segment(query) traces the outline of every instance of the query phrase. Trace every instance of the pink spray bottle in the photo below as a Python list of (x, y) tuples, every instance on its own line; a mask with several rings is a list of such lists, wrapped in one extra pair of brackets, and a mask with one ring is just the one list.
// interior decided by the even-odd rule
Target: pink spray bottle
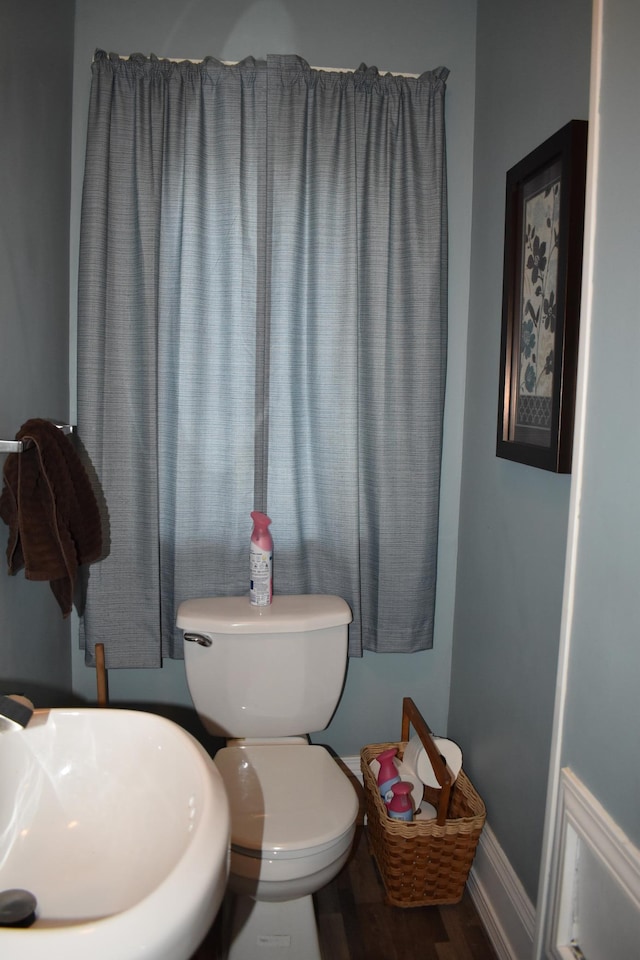
[(272, 603), (272, 577), (273, 541), (268, 528), (271, 522), (270, 518), (263, 513), (255, 511), (250, 514), (254, 524), (250, 544), (250, 603), (262, 607)]

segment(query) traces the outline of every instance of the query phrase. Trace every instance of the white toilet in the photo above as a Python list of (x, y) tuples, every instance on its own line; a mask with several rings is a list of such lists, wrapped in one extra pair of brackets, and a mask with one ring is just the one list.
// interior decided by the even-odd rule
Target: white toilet
[(305, 596), (275, 596), (270, 606), (252, 606), (246, 596), (189, 600), (180, 605), (176, 624), (184, 632), (185, 666), (190, 693), (201, 720), (211, 735), (227, 737), (227, 746), (217, 752), (214, 760), (223, 778), (231, 807), (230, 897), (226, 901), (225, 938), (229, 960), (321, 960), (311, 895), (335, 877), (350, 854), (359, 804), (354, 787), (324, 747), (309, 744), (306, 734), (326, 728), (340, 698), (347, 664), (347, 631), (352, 613), (344, 600), (334, 596), (309, 595)]

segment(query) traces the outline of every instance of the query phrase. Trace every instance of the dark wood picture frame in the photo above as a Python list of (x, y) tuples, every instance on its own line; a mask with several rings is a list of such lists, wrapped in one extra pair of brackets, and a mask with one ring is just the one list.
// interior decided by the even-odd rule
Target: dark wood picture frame
[(586, 170), (587, 122), (574, 119), (507, 172), (500, 384), (496, 456), (559, 473), (571, 473), (579, 327)]

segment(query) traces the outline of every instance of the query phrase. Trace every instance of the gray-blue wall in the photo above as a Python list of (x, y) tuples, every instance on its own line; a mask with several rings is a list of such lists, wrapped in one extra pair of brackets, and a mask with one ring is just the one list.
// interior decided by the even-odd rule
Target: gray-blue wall
[(570, 478), (495, 458), (498, 394), (506, 171), (571, 119), (588, 117), (591, 10), (590, 0), (541, 0), (536, 5), (508, 0), (478, 0), (472, 253), (458, 571), (448, 734), (464, 746), (466, 768), (487, 805), (489, 823), (530, 897), (535, 903), (542, 841), (562, 603)]
[(637, 754), (640, 737), (640, 606), (639, 602), (640, 468), (640, 431), (638, 427), (637, 360), (640, 353), (640, 191), (638, 187), (640, 136), (638, 42), (640, 38), (640, 8), (635, 0), (604, 0), (601, 85), (596, 97), (599, 110), (599, 135), (594, 143), (597, 172), (593, 213), (593, 265), (589, 363), (585, 368), (584, 453), (576, 526), (577, 540), (573, 613), (570, 625), (566, 704), (561, 763), (572, 768), (636, 845), (640, 846), (640, 765)]
[[(29, 417), (68, 418), (69, 203), (72, 65), (74, 0), (61, 0), (54, 5), (46, 0), (1, 0), (0, 17), (0, 438), (9, 440)], [(48, 584), (26, 582), (22, 573), (9, 579), (5, 573), (6, 526), (0, 522), (0, 692), (27, 691), (42, 705), (67, 700), (71, 687), (69, 624), (63, 621)]]
[[(471, 199), (475, 54), (475, 0), (350, 0), (329, 0), (320, 4), (315, 0), (208, 0), (186, 4), (181, 0), (77, 0), (74, 90), (72, 206), (72, 269), (76, 254), (91, 59), (96, 46), (125, 55), (135, 51), (173, 57), (200, 58), (210, 54), (226, 60), (293, 51), (317, 66), (356, 68), (363, 60), (384, 70), (419, 72), (444, 64), (451, 70), (447, 92), (447, 128), (450, 199), (450, 327), (448, 389), (445, 419), (438, 594), (434, 650), (411, 655), (368, 655), (350, 662), (345, 692), (334, 720), (326, 732), (318, 736), (343, 755), (356, 755), (363, 744), (399, 737), (402, 696), (413, 695), (434, 729), (444, 733), (447, 719), (455, 578), (465, 370)], [(113, 700), (190, 704), (181, 661), (166, 661), (161, 671), (110, 671), (110, 691)], [(85, 668), (81, 652), (73, 651), (74, 689), (91, 697), (95, 688), (93, 673)]]

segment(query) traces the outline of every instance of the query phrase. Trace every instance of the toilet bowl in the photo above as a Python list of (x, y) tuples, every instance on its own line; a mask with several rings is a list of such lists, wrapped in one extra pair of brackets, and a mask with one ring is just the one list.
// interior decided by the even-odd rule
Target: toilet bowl
[(293, 899), (313, 893), (333, 878), (347, 859), (352, 845), (358, 808), (357, 796), (350, 782), (324, 747), (297, 743), (270, 745), (247, 745), (227, 747), (217, 753), (215, 761), (224, 782), (232, 813), (231, 840), (231, 887), (238, 893), (271, 902)]
[(351, 783), (325, 748), (298, 741), (287, 743), (270, 743), (227, 746), (216, 754), (215, 761), (227, 791), (231, 813), (231, 837), (229, 891), (223, 910), (227, 960), (256, 960), (267, 955), (272, 960), (321, 960), (312, 895), (335, 877), (348, 858), (352, 846), (359, 803)]
[(225, 785), (231, 813), (230, 871), (228, 893), (223, 906), (223, 947), (228, 960), (321, 960), (312, 895), (335, 877), (350, 856), (359, 804), (354, 786), (325, 747), (310, 744), (306, 733), (326, 728), (339, 701), (346, 670), (347, 628), (352, 614), (344, 600), (335, 597), (314, 595), (276, 598), (269, 607), (251, 607), (247, 598), (214, 598), (186, 601), (179, 607), (177, 623), (185, 635), (185, 662), (190, 693), (202, 722), (210, 733), (227, 737), (227, 744), (213, 758)]

